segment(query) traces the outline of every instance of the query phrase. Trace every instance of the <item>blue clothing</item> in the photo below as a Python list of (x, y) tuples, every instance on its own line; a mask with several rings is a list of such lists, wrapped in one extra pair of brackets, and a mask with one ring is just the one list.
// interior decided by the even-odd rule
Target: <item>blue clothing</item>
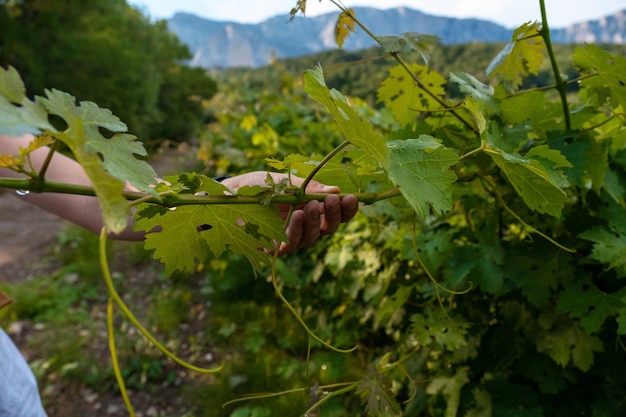
[(0, 417), (46, 417), (39, 394), (37, 384), (35, 377), (26, 361), (15, 345), (4, 331), (0, 327)]

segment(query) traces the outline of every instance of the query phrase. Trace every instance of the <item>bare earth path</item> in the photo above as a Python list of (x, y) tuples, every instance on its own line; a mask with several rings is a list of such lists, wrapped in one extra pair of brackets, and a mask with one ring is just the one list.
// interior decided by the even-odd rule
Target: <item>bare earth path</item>
[[(32, 278), (40, 277), (55, 273), (62, 264), (55, 259), (54, 248), (58, 246), (58, 234), (70, 223), (37, 207), (22, 201), (14, 195), (15, 191), (0, 189), (0, 283), (24, 282)], [(73, 385), (61, 379), (48, 377), (39, 383), (49, 417), (82, 417), (89, 416), (124, 417), (128, 415), (118, 392), (114, 389), (98, 393), (78, 385)], [(145, 391), (134, 392), (132, 396), (138, 417), (151, 417), (159, 415), (183, 415), (188, 411), (186, 405), (181, 402), (178, 384), (158, 384)], [(159, 152), (149, 161), (160, 175), (193, 170), (194, 163), (188, 158), (194, 152), (186, 147)], [(5, 329), (29, 361), (47, 359), (40, 356), (36, 345), (29, 342), (38, 331), (34, 323), (19, 321), (16, 326)], [(141, 287), (156, 280), (155, 273), (151, 268), (136, 267), (140, 269), (125, 271), (128, 275), (137, 279)], [(92, 336), (90, 349), (100, 352), (103, 366), (109, 366), (109, 355), (105, 337)], [(164, 362), (168, 367), (165, 373), (170, 372), (171, 364)], [(172, 372), (181, 372), (178, 368), (172, 366)]]
[(47, 270), (49, 260), (45, 255), (56, 240), (58, 234), (64, 225), (64, 221), (53, 215), (39, 208), (21, 201), (12, 195), (13, 190), (0, 190), (0, 282), (14, 282), (23, 280), (33, 275)]

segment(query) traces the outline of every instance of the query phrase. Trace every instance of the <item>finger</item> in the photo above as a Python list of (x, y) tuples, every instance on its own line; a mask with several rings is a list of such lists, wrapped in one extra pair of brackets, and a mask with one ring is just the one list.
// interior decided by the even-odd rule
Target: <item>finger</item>
[(316, 201), (310, 201), (303, 207), (302, 211), (304, 215), (304, 223), (302, 232), (302, 236), (299, 247), (311, 246), (320, 236), (320, 203)]
[(291, 252), (298, 249), (302, 240), (303, 235), (304, 231), (304, 212), (301, 210), (297, 210), (292, 214), (288, 227), (287, 225), (286, 233), (288, 241), (281, 244), (279, 251), (281, 255)]
[(355, 216), (358, 211), (358, 199), (353, 195), (347, 195), (341, 199), (341, 222), (347, 222)]
[(320, 231), (322, 235), (332, 234), (336, 232), (342, 219), (342, 208), (340, 200), (338, 196), (331, 194), (324, 199), (324, 203), (320, 206), (320, 210), (322, 211)]

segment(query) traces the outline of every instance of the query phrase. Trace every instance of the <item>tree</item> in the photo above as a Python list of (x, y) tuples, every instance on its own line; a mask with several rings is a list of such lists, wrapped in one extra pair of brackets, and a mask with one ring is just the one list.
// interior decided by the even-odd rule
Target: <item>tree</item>
[[(175, 136), (178, 140), (186, 140), (202, 124), (203, 114), (192, 97), (208, 98), (215, 93), (215, 85), (205, 73), (184, 68), (183, 61), (190, 56), (187, 48), (168, 30), (165, 21), (152, 22), (140, 12), (127, 4), (125, 0), (56, 0), (50, 1), (25, 0), (17, 2), (3, 2), (0, 6), (0, 19), (4, 34), (0, 42), (0, 65), (16, 67), (23, 76), (29, 92), (41, 95), (45, 88), (55, 88), (69, 92), (80, 100), (94, 101), (120, 115), (132, 132), (143, 140), (152, 139), (154, 134)], [(174, 77), (173, 73), (188, 75)], [(184, 124), (176, 117), (182, 115)], [(172, 109), (177, 109), (178, 114), (172, 114)], [(179, 91), (172, 95), (172, 89)]]

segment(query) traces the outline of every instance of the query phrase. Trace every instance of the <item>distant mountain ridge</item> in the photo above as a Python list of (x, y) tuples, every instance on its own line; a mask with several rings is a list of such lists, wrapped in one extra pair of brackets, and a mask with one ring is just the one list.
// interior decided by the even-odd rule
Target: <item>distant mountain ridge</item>
[[(193, 55), (190, 65), (204, 68), (229, 67), (257, 67), (266, 65), (274, 58), (285, 58), (306, 55), (336, 48), (334, 40), (334, 29), (338, 13), (330, 13), (313, 17), (298, 16), (290, 23), (288, 14), (277, 16), (256, 24), (246, 24), (205, 19), (190, 13), (177, 13), (167, 22), (170, 30), (189, 47)], [(398, 35), (404, 32), (414, 32), (437, 35), (444, 44), (475, 42), (505, 42), (511, 39), (512, 30), (492, 22), (478, 19), (461, 19), (430, 15), (405, 7), (383, 10), (358, 6), (355, 11), (360, 20), (377, 35), (389, 34)], [(552, 39), (558, 43), (581, 43), (585, 42), (626, 43), (626, 9), (622, 11), (595, 21), (584, 22), (557, 29), (552, 29)], [(355, 34), (351, 34), (344, 45), (345, 50), (357, 50), (374, 46), (373, 40), (358, 27)]]

